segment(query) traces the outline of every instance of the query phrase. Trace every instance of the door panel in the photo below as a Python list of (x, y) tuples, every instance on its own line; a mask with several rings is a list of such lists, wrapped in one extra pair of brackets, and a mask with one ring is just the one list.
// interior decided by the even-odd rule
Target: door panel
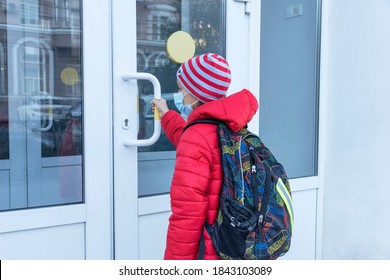
[[(110, 27), (109, 0), (103, 0), (98, 3), (79, 0), (36, 0), (14, 1), (0, 0), (0, 206), (0, 259), (60, 259), (111, 258), (112, 233), (112, 183), (110, 145), (112, 141), (111, 120), (110, 95), (110, 60)], [(96, 57), (100, 57), (100, 70), (95, 63)], [(94, 150), (97, 138), (102, 146)], [(96, 29), (103, 31), (97, 39)], [(102, 117), (97, 123), (96, 116)], [(95, 87), (97, 78), (100, 82)]]
[[(164, 255), (166, 241), (166, 237), (165, 233), (167, 229), (168, 224), (167, 222), (171, 214), (171, 211), (163, 212), (160, 208), (158, 214), (146, 215), (140, 215), (139, 222), (139, 229), (141, 233), (139, 241), (139, 259), (144, 260), (156, 260), (163, 259)], [(162, 234), (156, 234), (156, 229), (158, 229)], [(150, 230), (154, 228), (155, 230)]]
[(85, 259), (85, 240), (84, 223), (76, 224), (56, 227), (42, 228), (24, 231), (13, 232), (4, 234), (0, 237), (2, 244), (2, 251), (9, 252), (6, 256), (7, 259), (39, 260), (46, 259)]
[[(114, 100), (113, 104), (114, 118), (114, 143), (115, 221), (115, 259), (162, 259), (164, 252), (170, 207), (169, 190), (175, 162), (175, 150), (163, 131), (155, 144), (143, 147), (127, 146), (123, 144), (124, 139), (147, 139), (153, 132), (154, 117), (151, 111), (151, 101), (153, 97), (153, 91), (149, 81), (137, 80), (124, 81), (122, 77), (128, 73), (143, 72), (153, 74), (161, 83), (161, 96), (167, 100), (170, 109), (176, 110), (173, 101), (173, 93), (177, 92), (176, 72), (180, 66), (170, 60), (165, 50), (166, 39), (174, 32), (180, 30), (187, 31), (193, 38), (196, 44), (196, 55), (208, 52), (215, 52), (227, 57), (228, 61), (232, 61), (232, 71), (237, 77), (231, 92), (245, 88), (248, 81), (244, 58), (249, 59), (248, 54), (244, 54), (234, 40), (248, 40), (249, 32), (245, 32), (248, 23), (245, 12), (245, 4), (230, 0), (171, 1), (166, 0), (130, 3), (118, 0), (113, 2), (113, 70)], [(129, 118), (129, 126), (124, 128), (122, 122)], [(136, 16), (128, 17), (130, 11), (136, 11)], [(234, 23), (227, 27), (226, 17)], [(226, 40), (229, 35), (230, 41)]]

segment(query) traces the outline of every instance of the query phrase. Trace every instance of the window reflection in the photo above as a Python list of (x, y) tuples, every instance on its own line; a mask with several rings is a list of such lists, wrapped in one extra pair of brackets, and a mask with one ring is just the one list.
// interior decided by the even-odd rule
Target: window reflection
[[(162, 97), (166, 99), (170, 109), (176, 109), (173, 100), (173, 95), (177, 90), (176, 73), (180, 65), (173, 62), (168, 58), (165, 48), (167, 38), (176, 31), (181, 30), (189, 33), (195, 41), (197, 55), (209, 52), (214, 52), (225, 56), (225, 47), (226, 43), (225, 36), (225, 0), (200, 0), (196, 1), (184, 0), (158, 0), (153, 1), (137, 1), (137, 72), (147, 72), (155, 75), (160, 82)], [(175, 160), (174, 148), (163, 131), (160, 138), (154, 145), (147, 147), (139, 147), (139, 164), (138, 172), (139, 184), (138, 188), (139, 196), (146, 196), (164, 193), (168, 193)], [(139, 106), (139, 123), (138, 138), (143, 139), (151, 137), (153, 130), (153, 116), (150, 102), (153, 97), (152, 85), (146, 81), (138, 81), (140, 101)]]
[(0, 192), (3, 197), (0, 201), (0, 210), (79, 202), (82, 200), (82, 91), (81, 0), (0, 0), (0, 160)]
[[(9, 155), (9, 151), (8, 128), (8, 99), (6, 95), (5, 89), (6, 85), (5, 76), (5, 70), (4, 57), (5, 57), (3, 45), (2, 43), (3, 41), (0, 37), (0, 159), (8, 159)], [(1, 37), (1, 32), (0, 35)]]
[[(194, 39), (196, 46), (196, 55), (209, 52), (214, 52), (225, 56), (225, 1), (217, 0), (205, 0), (193, 1), (185, 0), (181, 1), (173, 0), (162, 0), (158, 1), (137, 1), (137, 68), (138, 72), (147, 72), (155, 75), (161, 84), (162, 96), (167, 100), (169, 108), (176, 109), (173, 102), (173, 93), (177, 91), (176, 72), (180, 65), (173, 62), (169, 59), (165, 49), (166, 40), (173, 33), (179, 30), (187, 31)], [(139, 81), (140, 109), (140, 118), (138, 138), (143, 139), (149, 138), (153, 132), (153, 116), (150, 102), (153, 97), (153, 89), (150, 83), (146, 81)], [(174, 147), (169, 141), (163, 132), (158, 142), (152, 146), (139, 148), (139, 152), (162, 151), (173, 151)]]

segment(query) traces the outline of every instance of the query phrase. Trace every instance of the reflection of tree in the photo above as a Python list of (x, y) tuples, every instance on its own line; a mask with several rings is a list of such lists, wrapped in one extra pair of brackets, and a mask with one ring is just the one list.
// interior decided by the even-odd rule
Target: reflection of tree
[(199, 0), (197, 1), (189, 1), (190, 9), (190, 32), (194, 39), (196, 44), (196, 53), (199, 54), (210, 52), (218, 53), (224, 56), (225, 35), (224, 20), (223, 16), (225, 12), (223, 9), (225, 0)]
[[(214, 52), (225, 56), (225, 22), (224, 17), (225, 11), (224, 9), (226, 0), (199, 0), (195, 1), (185, 0), (167, 0), (170, 6), (176, 8), (177, 13), (170, 18), (165, 18), (164, 22), (160, 22), (160, 27), (159, 32), (160, 38), (165, 40), (173, 33), (183, 29), (182, 22), (188, 22), (188, 26), (185, 27), (193, 38), (195, 42), (197, 55), (209, 52)], [(169, 74), (175, 74), (179, 65), (169, 60), (163, 63), (150, 64), (149, 69), (137, 69), (140, 71), (144, 70), (158, 77), (163, 76), (167, 83), (164, 83), (162, 91), (173, 91), (172, 85), (165, 88), (167, 84), (171, 84), (171, 79)], [(148, 46), (146, 49), (144, 45), (142, 52), (147, 56), (157, 51), (156, 47)], [(188, 10), (189, 14), (187, 19), (183, 19), (182, 9)], [(176, 88), (175, 75), (173, 75), (173, 87)], [(138, 67), (143, 67), (139, 63)]]
[[(224, 14), (225, 0), (201, 0), (193, 1), (171, 0), (170, 4), (178, 10), (176, 11), (181, 11), (183, 5), (188, 5), (189, 15), (189, 32), (195, 41), (196, 47), (196, 54), (201, 54), (209, 52), (214, 52), (225, 56), (225, 27)], [(181, 22), (167, 21), (161, 31), (162, 38), (167, 38), (176, 31), (183, 29)]]

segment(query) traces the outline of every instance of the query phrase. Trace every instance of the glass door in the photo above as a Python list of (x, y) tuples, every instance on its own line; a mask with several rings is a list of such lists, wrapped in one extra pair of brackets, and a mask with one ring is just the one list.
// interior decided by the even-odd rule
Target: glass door
[[(106, 38), (106, 46), (102, 45), (100, 55), (94, 48), (98, 42), (93, 35), (102, 23), (109, 25), (109, 15), (104, 13), (109, 1), (99, 1), (99, 5), (92, 5), (79, 0), (0, 0), (0, 225), (0, 259), (58, 258), (62, 259), (111, 258), (110, 244), (110, 194), (111, 182), (110, 172), (96, 172), (100, 168), (110, 170), (111, 161), (97, 165), (93, 163), (110, 151), (110, 142), (109, 123), (110, 109), (103, 100), (110, 95), (109, 87), (103, 88), (110, 83), (110, 72), (94, 70), (90, 54), (109, 57), (109, 30), (101, 34), (101, 39)], [(100, 133), (106, 133), (108, 137), (101, 137), (100, 143), (108, 145), (96, 153), (91, 154), (91, 146)], [(99, 123), (99, 134), (94, 129), (92, 120), (98, 113), (103, 118)], [(96, 184), (90, 175), (91, 168), (95, 169), (95, 176), (108, 185)], [(105, 232), (90, 239), (86, 238), (91, 230)], [(109, 244), (108, 248), (95, 243), (96, 250), (90, 244), (100, 241)], [(100, 78), (99, 88), (93, 87), (93, 78)], [(110, 70), (109, 62), (103, 59), (100, 65)], [(95, 215), (101, 217), (101, 225), (93, 222)], [(92, 187), (95, 192), (102, 191), (99, 198), (91, 194)], [(95, 10), (98, 17), (91, 16), (85, 12)], [(100, 199), (99, 209), (94, 205)]]
[[(164, 253), (166, 233), (170, 211), (169, 188), (175, 162), (175, 149), (162, 131), (155, 143), (147, 143), (159, 126), (152, 113), (150, 102), (157, 92), (149, 78), (154, 76), (160, 84), (161, 96), (168, 101), (168, 106), (174, 110), (173, 93), (177, 92), (176, 73), (180, 65), (173, 62), (166, 53), (166, 39), (176, 31), (181, 30), (190, 34), (195, 41), (196, 49), (195, 55), (211, 52), (218, 53), (227, 58), (232, 69), (233, 82), (229, 91), (232, 93), (248, 86), (249, 54), (242, 50), (242, 45), (249, 45), (249, 8), (242, 1), (224, 0), (174, 1), (170, 0), (148, 1), (117, 1), (113, 5), (113, 70), (114, 100), (113, 104), (114, 126), (115, 238), (115, 259), (161, 259)], [(142, 77), (137, 73), (147, 73), (146, 77)]]
[(85, 1), (79, 0), (0, 0), (0, 249), (0, 259), (161, 259), (164, 253), (166, 230), (170, 213), (169, 190), (175, 156), (175, 152), (151, 114), (150, 99), (159, 91), (173, 109), (172, 95), (176, 90), (175, 73), (179, 66), (171, 61), (165, 52), (165, 39), (176, 30), (183, 30), (191, 34), (196, 44), (196, 54), (216, 52), (226, 57), (232, 69), (233, 79), (230, 89), (231, 94), (245, 87), (255, 88), (249, 85), (256, 60), (250, 60), (250, 42), (256, 41), (256, 36), (249, 36), (251, 12), (249, 4), (242, 1), (224, 0), (175, 1), (171, 0), (139, 0), (135, 1), (115, 0)]

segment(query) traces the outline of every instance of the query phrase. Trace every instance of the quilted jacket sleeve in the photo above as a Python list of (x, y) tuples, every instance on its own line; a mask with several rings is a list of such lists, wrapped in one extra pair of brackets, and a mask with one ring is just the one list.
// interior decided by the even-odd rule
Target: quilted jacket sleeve
[(171, 204), (172, 214), (169, 220), (167, 239), (167, 244), (164, 259), (197, 259), (199, 248), (199, 243), (203, 228), (206, 218), (208, 205), (207, 194), (211, 175), (212, 157), (209, 145), (205, 136), (199, 130), (190, 128), (182, 136), (180, 142), (177, 148), (177, 154), (176, 163), (171, 188)]
[(182, 116), (175, 111), (174, 110), (170, 110), (162, 117), (161, 121), (162, 127), (171, 143), (177, 148), (179, 142), (182, 134), (182, 132), (187, 123), (186, 122), (182, 117)]

